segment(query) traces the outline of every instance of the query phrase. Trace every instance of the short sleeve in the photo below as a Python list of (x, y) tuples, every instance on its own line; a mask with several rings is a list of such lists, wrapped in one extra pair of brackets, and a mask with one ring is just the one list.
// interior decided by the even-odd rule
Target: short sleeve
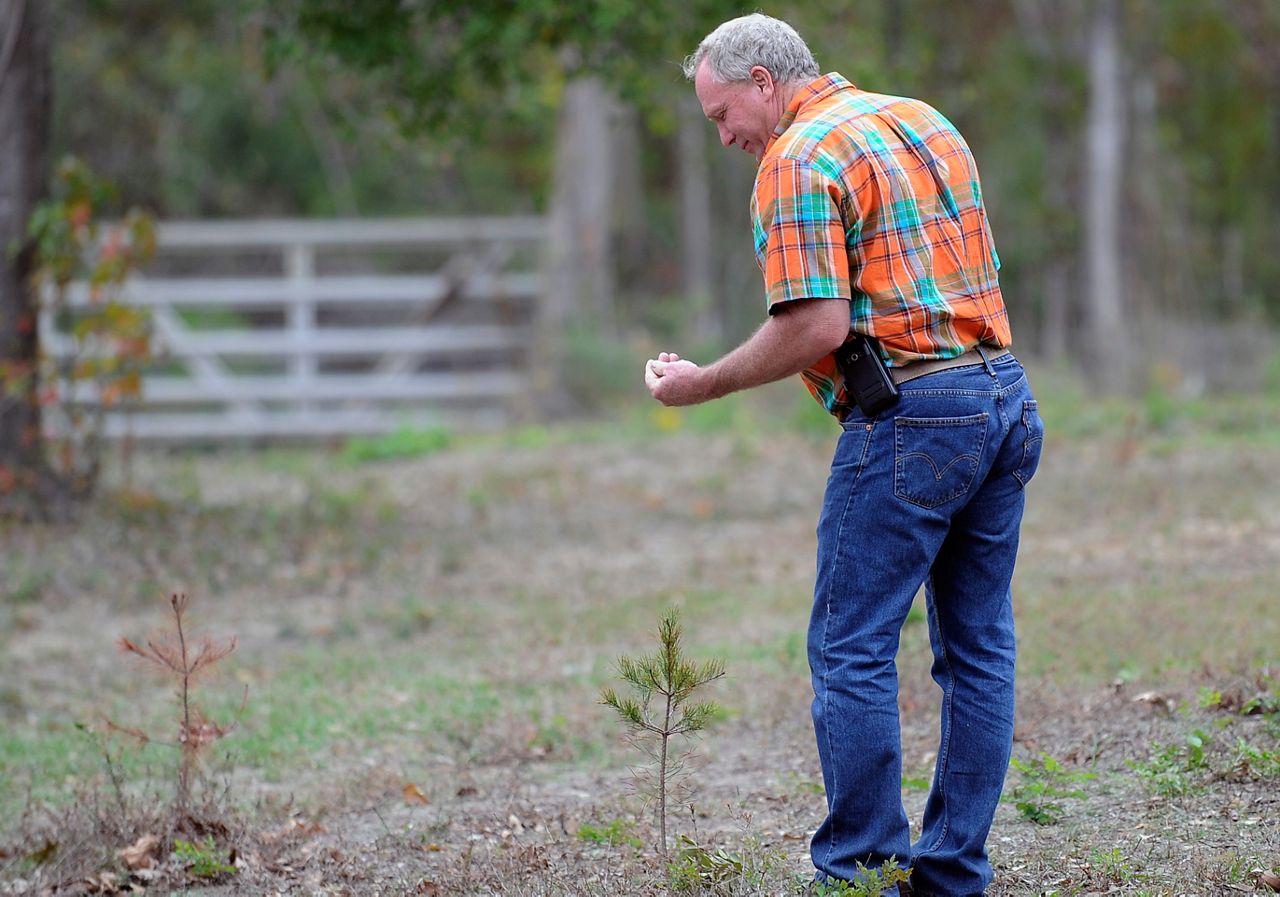
[(757, 257), (764, 277), (768, 306), (772, 314), (782, 302), (810, 298), (851, 299), (851, 290), (844, 221), (841, 212), (841, 189), (835, 181), (809, 163), (784, 157), (766, 160), (757, 175), (753, 201), (755, 208), (755, 238)]

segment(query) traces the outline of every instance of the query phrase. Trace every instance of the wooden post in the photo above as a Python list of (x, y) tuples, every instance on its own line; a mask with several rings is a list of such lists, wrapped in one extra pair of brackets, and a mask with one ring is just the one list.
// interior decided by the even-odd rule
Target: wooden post
[(298, 400), (298, 410), (306, 412), (314, 412), (314, 405), (308, 400), (318, 371), (318, 362), (312, 346), (312, 338), (316, 329), (316, 305), (314, 296), (315, 259), (314, 248), (311, 244), (299, 242), (286, 247), (285, 273), (289, 286), (289, 304), (287, 310), (287, 326), (293, 340), (288, 363), (289, 374)]

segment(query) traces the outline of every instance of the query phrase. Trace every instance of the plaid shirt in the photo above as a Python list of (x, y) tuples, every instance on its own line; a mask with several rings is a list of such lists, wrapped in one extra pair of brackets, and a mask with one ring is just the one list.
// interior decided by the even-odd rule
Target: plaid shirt
[[(851, 330), (877, 338), (887, 362), (894, 367), (922, 359), (953, 358), (981, 344), (1004, 348), (1012, 340), (997, 277), (999, 263), (982, 203), (977, 167), (961, 135), (940, 113), (920, 101), (865, 92), (834, 72), (813, 80), (792, 99), (758, 168), (751, 206), (756, 257), (764, 275), (769, 312), (794, 299), (833, 298), (851, 299)], [(852, 406), (832, 354), (802, 373), (806, 386), (830, 412), (843, 419)]]

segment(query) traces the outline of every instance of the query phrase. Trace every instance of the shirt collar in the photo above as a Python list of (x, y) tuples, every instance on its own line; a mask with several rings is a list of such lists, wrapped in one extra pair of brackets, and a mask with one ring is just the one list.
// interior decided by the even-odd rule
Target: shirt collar
[(777, 125), (767, 147), (766, 152), (787, 130), (806, 106), (824, 99), (841, 90), (856, 89), (854, 84), (835, 71), (820, 76), (811, 81), (799, 90), (792, 99)]

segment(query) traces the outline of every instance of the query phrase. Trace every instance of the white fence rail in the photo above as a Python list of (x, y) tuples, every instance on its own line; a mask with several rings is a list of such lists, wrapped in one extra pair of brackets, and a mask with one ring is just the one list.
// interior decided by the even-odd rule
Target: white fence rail
[[(156, 262), (126, 286), (127, 301), (151, 313), (158, 366), (143, 379), (141, 402), (127, 414), (113, 409), (107, 416), (108, 436), (171, 441), (238, 438), (317, 437), (384, 432), (406, 423), (425, 424), (460, 417), (471, 419), (500, 416), (525, 394), (537, 300), (542, 290), (541, 265), (545, 225), (539, 217), (377, 220), (174, 222), (159, 225)], [(71, 338), (45, 319), (41, 328), (45, 350), (62, 357), (73, 349)], [(69, 293), (72, 307), (88, 304), (88, 287), (76, 284)]]

